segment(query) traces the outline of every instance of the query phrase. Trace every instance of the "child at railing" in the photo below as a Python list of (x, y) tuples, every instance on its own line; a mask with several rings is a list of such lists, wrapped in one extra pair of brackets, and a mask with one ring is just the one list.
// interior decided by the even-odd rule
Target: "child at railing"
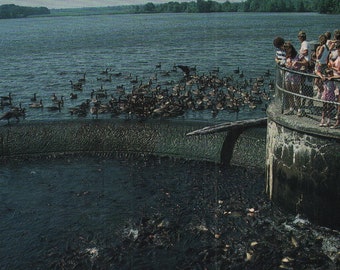
[(325, 72), (325, 76), (320, 77), (323, 81), (323, 89), (321, 97), (321, 100), (325, 101), (327, 101), (323, 103), (322, 117), (319, 126), (322, 127), (329, 127), (330, 125), (330, 121), (333, 109), (334, 109), (334, 105), (328, 102), (334, 102), (336, 99), (335, 95), (338, 90), (337, 86), (336, 86), (334, 81), (330, 79), (333, 78), (333, 70), (328, 68)]

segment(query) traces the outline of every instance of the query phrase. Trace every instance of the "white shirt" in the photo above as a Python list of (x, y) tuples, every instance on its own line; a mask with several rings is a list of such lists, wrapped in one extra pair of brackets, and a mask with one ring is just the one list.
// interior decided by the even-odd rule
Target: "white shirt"
[[(308, 62), (311, 60), (311, 52), (309, 44), (306, 40), (301, 43), (300, 52), (299, 50), (300, 55), (303, 55)], [(307, 56), (305, 53), (306, 49), (307, 51)]]

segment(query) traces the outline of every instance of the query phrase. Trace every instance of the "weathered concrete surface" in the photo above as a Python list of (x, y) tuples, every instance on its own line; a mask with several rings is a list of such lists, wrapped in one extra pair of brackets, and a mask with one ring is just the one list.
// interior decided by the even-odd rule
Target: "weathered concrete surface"
[[(127, 153), (148, 154), (182, 158), (194, 160), (204, 160), (219, 163), (221, 158), (221, 150), (227, 133), (219, 133), (200, 136), (186, 136), (188, 132), (207, 126), (207, 122), (151, 120), (140, 122), (132, 120), (128, 121), (117, 119), (102, 119), (96, 120), (80, 119), (74, 120), (47, 122), (22, 122), (0, 127), (0, 159), (38, 155), (36, 156), (50, 156), (77, 153)], [(241, 137), (234, 150), (235, 154), (231, 162), (233, 164), (240, 164), (248, 166), (260, 166), (264, 169), (265, 153), (265, 131), (254, 138), (249, 136), (250, 132)], [(255, 140), (257, 144), (256, 157), (252, 157), (244, 151)]]
[(273, 201), (284, 208), (292, 212), (301, 213), (305, 214), (313, 221), (319, 224), (338, 229), (340, 228), (340, 171), (339, 167), (340, 157), (340, 136), (338, 136), (336, 131), (318, 127), (317, 122), (311, 125), (307, 119), (288, 116), (284, 116), (279, 112), (275, 104), (268, 107), (268, 111), (266, 167), (266, 191)]

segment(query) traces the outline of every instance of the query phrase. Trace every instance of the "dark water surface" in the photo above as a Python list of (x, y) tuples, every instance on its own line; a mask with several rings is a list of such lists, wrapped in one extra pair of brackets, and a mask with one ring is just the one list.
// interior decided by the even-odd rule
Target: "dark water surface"
[(75, 157), (17, 162), (13, 161), (0, 169), (0, 195), (1, 199), (0, 214), (1, 219), (0, 228), (0, 269), (276, 269), (281, 265), (288, 265), (296, 269), (335, 269), (336, 261), (332, 261), (327, 255), (334, 259), (339, 242), (339, 233), (315, 226), (302, 219), (281, 213), (264, 195), (264, 176), (262, 170), (238, 167), (226, 169), (210, 163), (151, 157), (137, 158), (122, 156), (115, 158), (98, 157)]

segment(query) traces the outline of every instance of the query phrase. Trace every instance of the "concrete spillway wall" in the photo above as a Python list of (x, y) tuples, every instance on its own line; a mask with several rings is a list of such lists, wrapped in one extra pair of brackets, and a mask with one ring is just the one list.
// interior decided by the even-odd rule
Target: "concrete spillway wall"
[[(50, 156), (79, 153), (128, 153), (147, 154), (183, 158), (193, 160), (201, 160), (219, 163), (221, 159), (223, 144), (227, 133), (219, 133), (200, 136), (185, 136), (192, 131), (207, 126), (207, 122), (185, 121), (168, 121), (150, 120), (143, 122), (114, 119), (106, 119), (92, 120), (80, 119), (76, 120), (44, 122), (21, 122), (0, 127), (0, 158), (6, 159), (29, 156)], [(265, 151), (265, 128), (252, 134), (248, 132), (241, 136), (234, 150), (234, 155), (231, 163), (239, 165), (259, 166), (264, 169)], [(249, 148), (249, 145), (256, 144), (257, 148)]]

